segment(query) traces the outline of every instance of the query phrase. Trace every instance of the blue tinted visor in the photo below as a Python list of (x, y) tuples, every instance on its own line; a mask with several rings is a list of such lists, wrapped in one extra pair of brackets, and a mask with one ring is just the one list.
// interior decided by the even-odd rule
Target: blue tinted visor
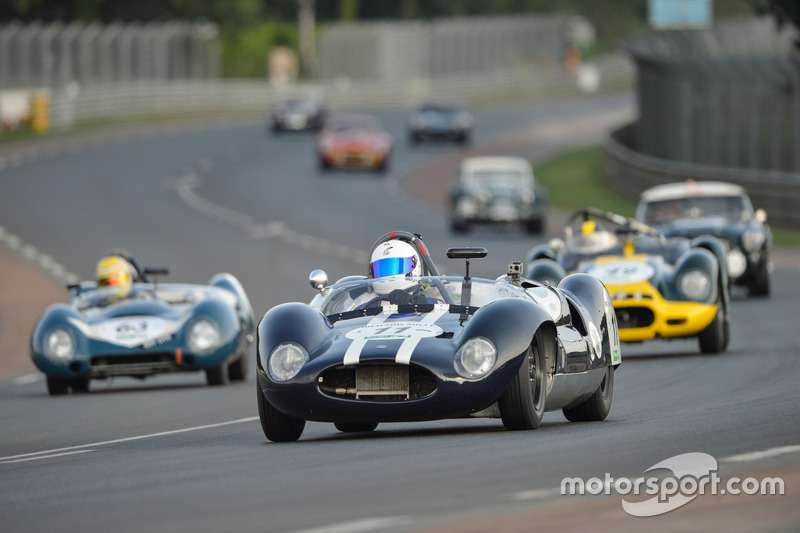
[(392, 275), (408, 274), (412, 272), (414, 267), (414, 257), (392, 257), (388, 258), (382, 258), (371, 263), (373, 277), (394, 276)]

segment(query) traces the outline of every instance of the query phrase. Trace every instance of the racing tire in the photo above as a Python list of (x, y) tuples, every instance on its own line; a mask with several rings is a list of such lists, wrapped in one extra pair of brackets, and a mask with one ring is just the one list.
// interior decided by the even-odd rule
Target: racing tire
[(325, 172), (331, 169), (331, 165), (322, 157), (319, 157), (318, 163), (318, 167), (321, 172)]
[(469, 233), (471, 228), (469, 222), (461, 221), (451, 221), (451, 232), (458, 234), (464, 234)]
[(614, 367), (609, 365), (606, 369), (606, 374), (597, 390), (593, 393), (591, 397), (576, 406), (562, 409), (563, 414), (570, 422), (603, 421), (609, 414), (613, 397), (614, 377)]
[(528, 234), (533, 235), (538, 235), (543, 233), (544, 227), (544, 222), (542, 218), (538, 218), (536, 219), (530, 219), (525, 222), (525, 229)]
[(62, 378), (47, 376), (46, 380), (48, 392), (50, 396), (55, 396), (66, 395), (69, 391), (69, 380)]
[(770, 278), (766, 260), (763, 265), (759, 267), (752, 282), (750, 283), (748, 288), (750, 296), (756, 296), (767, 297), (770, 293)]
[(213, 386), (220, 386), (228, 384), (230, 380), (228, 369), (228, 366), (225, 362), (215, 367), (211, 368), (205, 370), (208, 385)]
[(702, 353), (711, 354), (721, 353), (725, 348), (726, 344), (725, 339), (725, 316), (722, 303), (720, 303), (714, 319), (698, 336), (699, 346)]
[(257, 397), (259, 417), (262, 429), (267, 439), (273, 442), (293, 442), (298, 440), (302, 434), (306, 423), (305, 420), (286, 415), (276, 409), (266, 400), (260, 386), (257, 381)]
[(378, 426), (378, 422), (370, 423), (340, 423), (333, 423), (337, 430), (344, 433), (365, 432), (370, 432), (375, 430)]
[(240, 358), (228, 365), (228, 376), (230, 381), (242, 381), (246, 380), (249, 366), (248, 353), (244, 350)]
[(541, 346), (539, 334), (537, 335), (527, 351), (517, 374), (499, 399), (498, 404), (503, 424), (507, 430), (512, 431), (537, 429), (541, 423), (544, 412), (546, 391), (545, 354)]

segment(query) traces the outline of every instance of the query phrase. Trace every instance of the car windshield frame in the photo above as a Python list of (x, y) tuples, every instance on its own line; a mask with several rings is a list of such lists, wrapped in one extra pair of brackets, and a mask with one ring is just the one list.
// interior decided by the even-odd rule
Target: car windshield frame
[(715, 218), (733, 222), (749, 221), (752, 217), (752, 209), (744, 195), (704, 195), (702, 196), (690, 196), (642, 202), (639, 217), (643, 223), (655, 226), (670, 224), (683, 220), (693, 220), (705, 218)]

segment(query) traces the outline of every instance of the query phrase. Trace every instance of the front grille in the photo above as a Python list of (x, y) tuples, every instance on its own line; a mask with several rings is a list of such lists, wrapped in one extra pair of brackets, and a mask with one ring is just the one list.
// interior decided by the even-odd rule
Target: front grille
[(133, 354), (117, 355), (96, 355), (90, 358), (90, 367), (126, 366), (133, 365), (148, 365), (171, 364), (175, 364), (175, 357), (174, 353), (168, 352), (156, 352), (152, 353)]
[(618, 321), (619, 329), (625, 329), (646, 327), (651, 325), (655, 321), (654, 313), (649, 308), (643, 307), (626, 307), (622, 308), (615, 308), (615, 313)]
[(418, 399), (432, 394), (436, 388), (436, 382), (434, 376), (428, 371), (420, 367), (394, 364), (364, 364), (335, 367), (326, 371), (318, 378), (319, 391), (331, 397), (382, 402), (394, 402)]

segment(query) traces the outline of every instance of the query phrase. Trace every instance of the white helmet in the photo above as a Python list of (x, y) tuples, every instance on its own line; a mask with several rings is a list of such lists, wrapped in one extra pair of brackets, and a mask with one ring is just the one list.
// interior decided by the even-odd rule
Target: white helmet
[(408, 276), (422, 276), (422, 262), (414, 247), (408, 243), (400, 240), (389, 240), (378, 245), (374, 250), (370, 259), (370, 273), (371, 277), (376, 278), (387, 276), (395, 276), (399, 275)]

